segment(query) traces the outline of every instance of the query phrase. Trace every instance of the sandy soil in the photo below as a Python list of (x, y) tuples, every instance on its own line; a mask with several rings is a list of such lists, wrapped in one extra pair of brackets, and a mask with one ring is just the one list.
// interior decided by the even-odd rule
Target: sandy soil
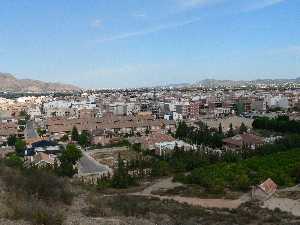
[(204, 199), (193, 197), (170, 196), (163, 196), (151, 194), (153, 192), (163, 189), (172, 189), (179, 186), (183, 186), (182, 185), (181, 183), (172, 182), (172, 178), (164, 178), (166, 179), (161, 179), (157, 182), (141, 191), (142, 192), (133, 193), (133, 195), (148, 196), (154, 197), (158, 198), (162, 200), (174, 200), (180, 203), (184, 203), (189, 204), (195, 206), (199, 206), (207, 208), (222, 208), (233, 209), (237, 208), (243, 203), (247, 201), (248, 199), (245, 195), (241, 198), (236, 200), (222, 199)]
[(289, 212), (294, 215), (296, 216), (300, 216), (300, 199), (295, 199), (278, 197), (282, 194), (288, 194), (293, 192), (294, 193), (299, 193), (299, 194), (296, 195), (300, 197), (300, 186), (295, 186), (293, 187), (292, 187), (280, 190), (277, 195), (275, 195), (271, 198), (264, 202), (263, 207), (273, 210), (273, 209), (278, 208), (282, 210), (282, 211)]
[(296, 216), (300, 216), (300, 200), (295, 200), (284, 198), (280, 198), (274, 197), (264, 202), (263, 207), (273, 210), (276, 208), (278, 208), (283, 211), (292, 213), (292, 214)]
[(148, 195), (149, 195), (153, 192), (158, 191), (162, 189), (171, 189), (175, 188), (179, 186), (182, 186), (183, 184), (175, 182), (172, 181), (173, 178), (171, 177), (169, 178), (161, 179), (156, 182), (153, 184), (149, 186), (142, 191), (138, 193), (135, 194)]

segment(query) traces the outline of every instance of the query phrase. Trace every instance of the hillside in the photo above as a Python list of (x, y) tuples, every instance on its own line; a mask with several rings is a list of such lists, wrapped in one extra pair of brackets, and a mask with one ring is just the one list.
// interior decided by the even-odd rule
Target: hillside
[(72, 85), (57, 83), (44, 82), (42, 81), (27, 79), (18, 79), (11, 74), (7, 73), (1, 73), (0, 71), (0, 91), (22, 92), (57, 92), (74, 91), (79, 90), (81, 89), (77, 87)]
[(167, 199), (163, 200), (156, 197), (146, 196), (140, 196), (127, 193), (107, 195), (100, 189), (97, 190), (75, 182), (71, 183), (69, 179), (58, 177), (44, 170), (17, 168), (10, 167), (0, 164), (0, 225), (34, 225), (38, 224), (51, 225), (136, 225), (172, 225), (176, 224), (189, 225), (208, 225), (212, 224), (217, 225), (224, 225), (241, 224), (246, 225), (263, 224), (270, 225), (287, 224), (294, 225), (299, 224), (300, 218), (279, 210), (272, 211), (262, 207), (258, 204), (253, 202), (248, 202), (241, 205), (237, 208), (205, 208), (196, 206), (189, 204), (183, 204), (171, 199)]

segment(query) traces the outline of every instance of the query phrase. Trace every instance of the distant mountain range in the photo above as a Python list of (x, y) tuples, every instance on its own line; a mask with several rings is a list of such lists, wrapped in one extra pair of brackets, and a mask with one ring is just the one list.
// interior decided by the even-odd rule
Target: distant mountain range
[(295, 79), (260, 79), (244, 81), (245, 80), (225, 80), (207, 79), (203, 80), (196, 83), (196, 85), (202, 86), (205, 87), (222, 87), (220, 86), (227, 87), (237, 87), (253, 85), (282, 85), (290, 83), (300, 84), (300, 77), (299, 77)]
[(80, 90), (80, 88), (72, 85), (57, 83), (44, 82), (42, 81), (27, 79), (18, 79), (14, 76), (12, 74), (6, 73), (1, 73), (0, 71), (0, 91), (21, 92), (32, 92), (36, 93), (57, 92), (61, 92), (76, 91)]

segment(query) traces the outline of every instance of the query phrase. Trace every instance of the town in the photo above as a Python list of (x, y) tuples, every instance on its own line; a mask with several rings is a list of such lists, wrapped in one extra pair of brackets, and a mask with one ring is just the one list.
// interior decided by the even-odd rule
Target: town
[(44, 1), (24, 0), (1, 0), (0, 21), (0, 225), (300, 225), (300, 56), (299, 1), (283, 0), (88, 0), (81, 1), (59, 0)]
[[(281, 198), (273, 197), (280, 187), (286, 187), (299, 181), (299, 155), (295, 149), (300, 147), (300, 90), (295, 83), (293, 88), (288, 87), (278, 88), (271, 86), (243, 87), (239, 88), (227, 87), (212, 88), (199, 86), (150, 88), (115, 90), (93, 90), (51, 94), (26, 94), (22, 96), (8, 92), (0, 99), (1, 121), (0, 125), (1, 145), (1, 157), (7, 165), (53, 171), (57, 176), (68, 177), (74, 182), (93, 187), (99, 190), (127, 189), (130, 193), (132, 188), (139, 187), (140, 191), (133, 194), (141, 196), (153, 196), (164, 199), (169, 199), (203, 207), (224, 208), (236, 208), (245, 202), (256, 200), (263, 202), (267, 208), (275, 207), (299, 216), (300, 202), (292, 202), (296, 205), (290, 209), (285, 205), (277, 205)], [(286, 160), (291, 167), (286, 171), (279, 164), (268, 169), (263, 166), (271, 162), (263, 162), (278, 152), (282, 152), (281, 160)], [(262, 166), (248, 172), (249, 168), (238, 170), (229, 166), (236, 167), (235, 163), (250, 162), (261, 155)], [(222, 162), (228, 162), (227, 167), (222, 168)], [(224, 201), (219, 196), (226, 196)], [(250, 175), (257, 172), (260, 175)], [(237, 170), (232, 174), (231, 169)]]

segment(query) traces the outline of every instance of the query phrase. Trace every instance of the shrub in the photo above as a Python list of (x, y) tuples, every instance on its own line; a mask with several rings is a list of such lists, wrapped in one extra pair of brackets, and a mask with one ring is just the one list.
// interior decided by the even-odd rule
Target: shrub
[(39, 199), (49, 202), (61, 202), (67, 204), (71, 204), (73, 196), (70, 186), (67, 181), (62, 178), (58, 177), (53, 174), (43, 170), (35, 169), (25, 169), (22, 171), (16, 170), (11, 168), (3, 167), (0, 172), (0, 175), (5, 185), (7, 191), (24, 195), (37, 197)]
[(7, 214), (7, 218), (16, 220), (23, 219), (30, 222), (34, 225), (40, 224), (45, 225), (62, 225), (64, 220), (63, 213), (55, 207), (49, 205), (42, 201), (38, 200), (34, 198), (25, 198), (21, 196), (11, 195), (7, 199), (6, 204), (8, 208)]

